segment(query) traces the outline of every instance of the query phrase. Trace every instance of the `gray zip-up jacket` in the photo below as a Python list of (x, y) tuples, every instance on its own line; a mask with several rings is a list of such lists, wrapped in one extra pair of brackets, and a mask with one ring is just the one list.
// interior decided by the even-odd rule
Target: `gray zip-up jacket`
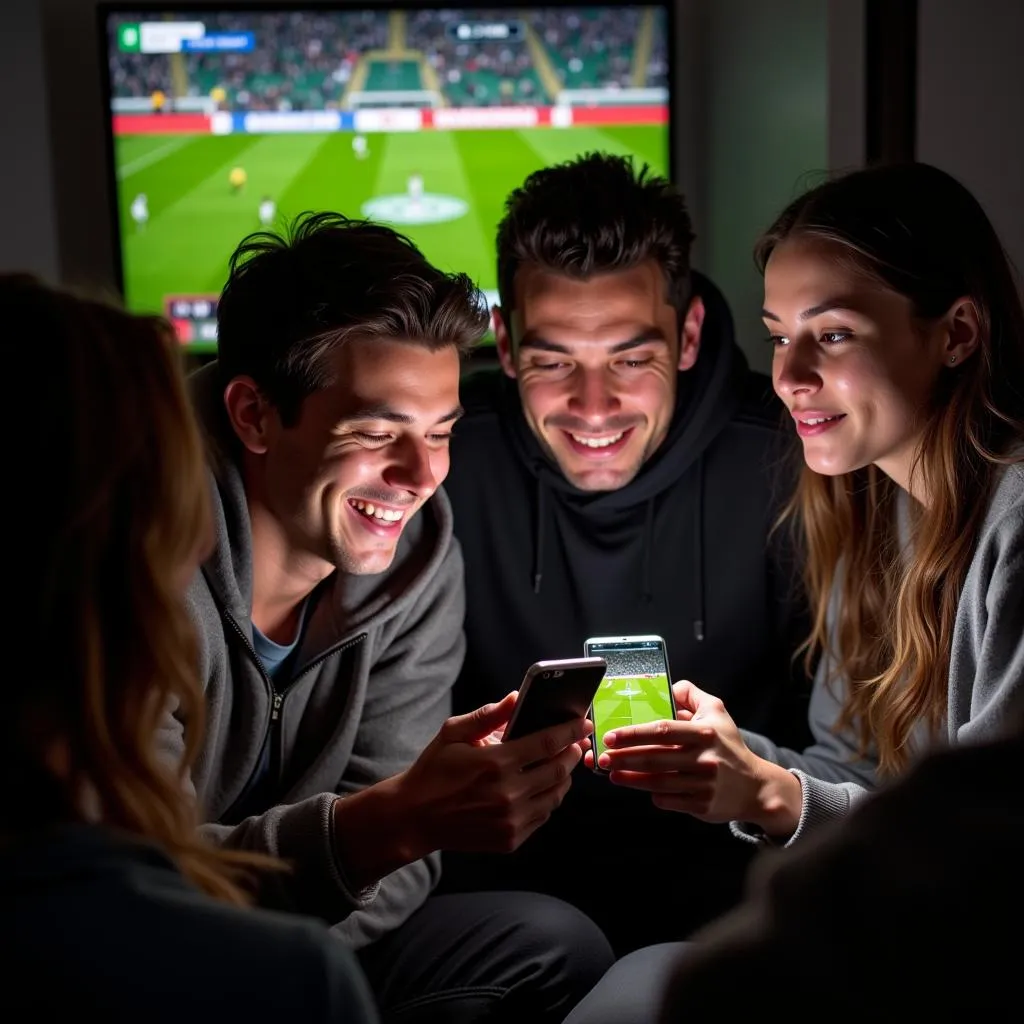
[[(948, 682), (948, 705), (945, 734), (938, 746), (974, 743), (997, 739), (1024, 714), (1024, 464), (1012, 464), (1003, 471), (990, 502), (960, 596), (953, 632)], [(791, 770), (802, 780), (803, 802), (800, 823), (786, 846), (824, 823), (843, 816), (876, 785), (876, 762), (872, 758), (857, 758), (857, 738), (851, 731), (835, 731), (842, 704), (835, 686), (827, 681), (827, 660), (821, 658), (808, 713), (815, 744), (801, 753), (777, 746), (763, 736), (743, 731), (743, 739), (754, 753)], [(911, 738), (916, 759), (934, 746), (919, 728)], [(735, 821), (731, 826), (734, 833), (745, 840), (762, 840), (760, 832)], [(830, 626), (836, 609), (830, 609)]]
[[(227, 846), (270, 853), (290, 861), (295, 869), (275, 883), (272, 901), (327, 920), (350, 947), (363, 947), (401, 924), (421, 905), (438, 881), (441, 861), (436, 853), (391, 873), (376, 886), (354, 891), (343, 876), (334, 853), (332, 805), (336, 796), (353, 793), (407, 768), (437, 732), (450, 712), (450, 691), (464, 658), (464, 588), (461, 552), (452, 535), (452, 517), (447, 497), (440, 488), (405, 528), (392, 566), (383, 574), (361, 576), (336, 572), (319, 587), (288, 679), (271, 682), (253, 652), (251, 614), (253, 576), (250, 521), (240, 471), (230, 454), (234, 449), (212, 365), (193, 376), (198, 411), (211, 444), (216, 548), (189, 589), (188, 599), (197, 624), (208, 714), (205, 741), (191, 777), (205, 816), (207, 837)], [(268, 741), (274, 793), (266, 809), (235, 824), (232, 810), (244, 793)], [(170, 749), (181, 751), (182, 722), (168, 722)]]

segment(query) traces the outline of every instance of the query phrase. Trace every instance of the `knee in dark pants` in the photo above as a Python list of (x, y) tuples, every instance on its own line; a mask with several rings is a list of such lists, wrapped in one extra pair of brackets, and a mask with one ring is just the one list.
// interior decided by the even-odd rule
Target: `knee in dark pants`
[(510, 975), (518, 974), (517, 981), (508, 988), (501, 1007), (503, 1020), (558, 1022), (590, 991), (611, 966), (615, 958), (610, 944), (604, 934), (592, 920), (575, 907), (554, 897), (528, 892), (482, 894), (501, 901), (509, 928), (508, 951), (521, 965), (517, 972), (509, 962)]
[(558, 1024), (597, 982), (614, 962), (613, 950), (602, 931), (582, 912), (562, 900), (529, 892), (472, 892), (432, 896), (407, 922), (358, 954), (387, 1024)]

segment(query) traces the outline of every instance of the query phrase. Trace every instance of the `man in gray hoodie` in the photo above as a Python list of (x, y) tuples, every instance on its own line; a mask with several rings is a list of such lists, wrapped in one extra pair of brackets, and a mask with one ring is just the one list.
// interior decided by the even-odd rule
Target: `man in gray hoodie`
[[(210, 448), (216, 537), (189, 595), (199, 629), (208, 711), (206, 740), (192, 776), (211, 838), (230, 847), (267, 852), (288, 861), (292, 869), (267, 881), (263, 901), (329, 920), (339, 938), (357, 951), (386, 1021), (400, 1014), (402, 1022), (504, 1020), (559, 1021), (610, 965), (613, 955), (601, 931), (576, 909), (543, 895), (485, 893), (433, 896), (441, 850), (509, 851), (519, 846), (562, 802), (587, 729), (582, 720), (506, 743), (497, 742), (516, 697), (450, 718), (450, 690), (463, 660), (464, 571), (442, 482), (448, 470), (450, 433), (459, 415), (460, 356), (481, 337), (487, 322), (479, 294), (467, 277), (438, 272), (409, 241), (387, 228), (328, 213), (300, 217), (287, 238), (263, 233), (248, 237), (236, 251), (218, 309), (219, 358), (194, 375), (196, 403)], [(168, 731), (172, 749), (189, 742), (188, 723), (175, 719)]]

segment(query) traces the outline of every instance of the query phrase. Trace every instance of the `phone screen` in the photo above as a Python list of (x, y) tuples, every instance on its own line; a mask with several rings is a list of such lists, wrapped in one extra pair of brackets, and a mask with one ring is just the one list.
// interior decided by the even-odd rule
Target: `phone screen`
[(674, 718), (675, 714), (665, 644), (658, 638), (587, 641), (586, 654), (603, 657), (607, 663), (607, 671), (593, 699), (592, 714), (595, 729), (594, 736), (595, 758), (605, 751), (604, 736), (607, 731), (626, 726)]

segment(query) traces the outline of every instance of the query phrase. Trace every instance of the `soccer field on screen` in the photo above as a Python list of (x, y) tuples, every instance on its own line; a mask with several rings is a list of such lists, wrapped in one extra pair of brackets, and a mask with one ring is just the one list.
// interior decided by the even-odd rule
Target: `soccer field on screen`
[[(262, 198), (270, 197), (277, 206), (277, 228), (305, 210), (330, 210), (389, 223), (413, 239), (433, 263), (447, 271), (465, 271), (487, 292), (496, 292), (494, 240), (506, 196), (534, 170), (594, 150), (631, 155), (660, 174), (668, 174), (667, 132), (660, 125), (439, 131), (366, 135), (367, 149), (361, 158), (348, 131), (324, 134), (124, 135), (114, 138), (125, 296), (130, 310), (163, 313), (167, 295), (217, 295), (225, 282), (229, 256), (242, 237), (261, 228), (257, 213)], [(135, 224), (129, 206), (141, 192), (148, 198), (148, 222)], [(407, 202), (409, 178), (422, 176), (422, 200), (411, 213)], [(240, 190), (233, 189), (228, 176), (236, 166), (244, 169), (247, 181)]]
[(613, 729), (673, 718), (668, 676), (664, 674), (639, 675), (605, 677), (594, 698), (592, 711), (597, 741), (597, 755), (605, 752), (604, 733)]

